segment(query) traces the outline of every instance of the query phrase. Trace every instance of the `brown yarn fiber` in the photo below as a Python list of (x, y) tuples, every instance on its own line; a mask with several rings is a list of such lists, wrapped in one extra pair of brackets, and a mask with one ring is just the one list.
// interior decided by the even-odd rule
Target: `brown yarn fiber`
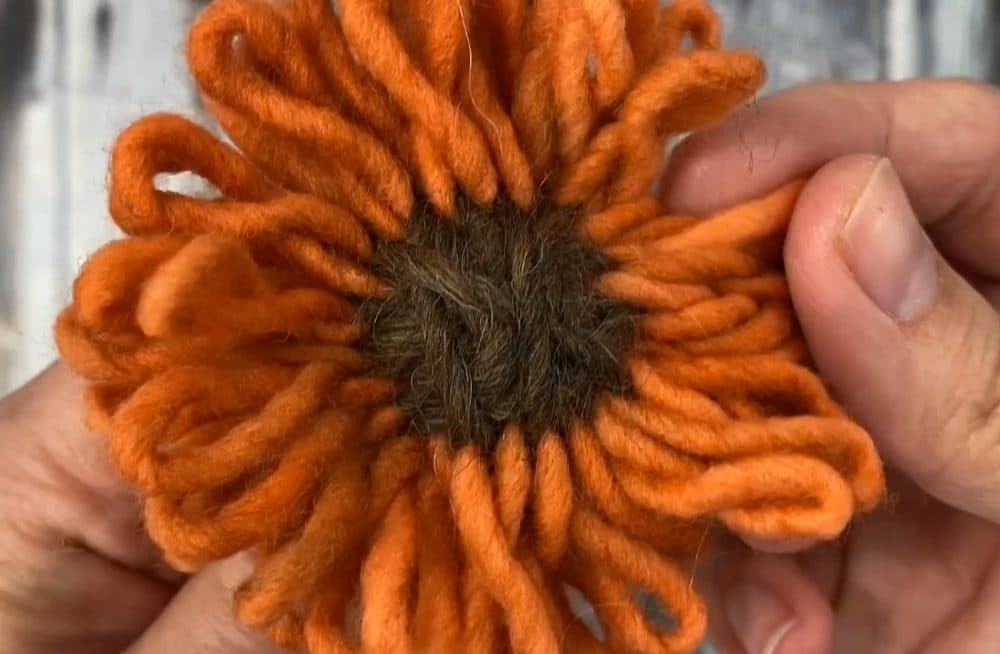
[[(883, 496), (882, 468), (867, 434), (844, 414), (812, 371), (794, 318), (779, 254), (799, 184), (710, 217), (668, 216), (651, 194), (669, 138), (717, 121), (759, 89), (765, 70), (753, 53), (720, 51), (718, 19), (700, 0), (677, 0), (663, 9), (656, 0), (338, 0), (227, 0), (217, 0), (197, 20), (188, 43), (191, 71), (230, 145), (182, 116), (146, 116), (121, 135), (111, 160), (110, 211), (125, 237), (89, 258), (56, 329), (62, 355), (88, 382), (89, 424), (106, 435), (112, 462), (144, 494), (146, 527), (174, 566), (189, 571), (246, 549), (256, 553), (256, 572), (234, 597), (238, 617), (286, 647), (322, 654), (432, 654), (691, 653), (702, 639), (707, 615), (690, 579), (706, 540), (721, 529), (756, 538), (832, 538)], [(196, 173), (217, 192), (209, 199), (164, 191), (159, 177), (178, 172)], [(572, 588), (595, 606), (604, 636), (597, 638), (574, 616), (566, 593)], [(653, 593), (673, 619), (668, 627), (642, 614), (635, 591)]]
[(605, 393), (625, 394), (629, 384), (623, 363), (633, 339), (634, 315), (628, 305), (599, 291), (594, 283), (611, 265), (600, 249), (575, 237), (571, 231), (580, 213), (540, 202), (523, 212), (506, 196), (485, 207), (459, 196), (454, 221), (435, 214), (429, 206), (421, 203), (409, 222), (408, 239), (379, 244), (371, 269), (394, 289), (389, 298), (366, 299), (359, 307), (359, 322), (368, 329), (361, 349), (375, 372), (403, 382), (397, 402), (417, 433), (447, 436), (453, 444), (472, 443), (491, 452), (508, 424), (520, 424), (528, 441), (534, 445), (548, 429), (564, 433), (575, 420), (589, 421), (595, 401)]

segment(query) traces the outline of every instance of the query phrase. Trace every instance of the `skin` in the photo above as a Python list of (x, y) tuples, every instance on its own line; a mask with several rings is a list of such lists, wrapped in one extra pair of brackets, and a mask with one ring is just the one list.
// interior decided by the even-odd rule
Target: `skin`
[[(857, 522), (835, 543), (755, 543), (756, 552), (740, 545), (725, 546), (706, 577), (714, 640), (723, 654), (927, 654), (994, 651), (1000, 639), (1000, 527), (1000, 241), (1000, 91), (960, 81), (916, 81), (903, 84), (829, 84), (805, 87), (771, 97), (715, 129), (683, 144), (664, 183), (666, 203), (679, 211), (703, 213), (757, 196), (786, 180), (811, 175), (796, 207), (785, 247), (786, 269), (796, 309), (819, 369), (845, 406), (872, 433), (889, 469), (889, 499), (884, 507)], [(863, 230), (852, 244), (842, 232), (862, 197), (881, 222), (879, 230)], [(922, 236), (923, 258), (899, 244), (902, 226), (922, 224), (933, 245)], [(910, 282), (925, 287), (903, 312), (895, 300)], [(926, 261), (934, 271), (928, 288)], [(869, 186), (876, 171), (883, 183)]]
[(141, 529), (140, 501), (111, 468), (104, 453), (101, 437), (85, 428), (78, 410), (83, 385), (64, 367), (58, 364), (0, 404), (0, 654), (37, 654), (53, 652), (68, 654), (165, 654), (184, 651), (201, 654), (274, 654), (282, 651), (267, 644), (263, 638), (236, 625), (232, 618), (231, 594), (250, 573), (250, 564), (243, 556), (220, 562), (187, 579), (171, 571)]
[[(701, 571), (712, 617), (711, 634), (723, 654), (925, 654), (990, 651), (1000, 639), (1000, 526), (1000, 317), (1000, 93), (966, 82), (919, 81), (896, 85), (837, 84), (803, 87), (762, 101), (717, 128), (688, 140), (678, 151), (664, 180), (665, 202), (677, 211), (702, 214), (758, 196), (794, 178), (808, 176), (786, 243), (786, 267), (795, 305), (819, 369), (851, 413), (871, 431), (890, 467), (890, 495), (886, 506), (854, 524), (843, 538), (834, 543), (723, 543), (714, 564)], [(117, 478), (106, 461), (99, 436), (86, 430), (78, 411), (81, 383), (58, 364), (0, 405), (0, 654), (35, 654), (39, 652), (157, 654), (180, 652), (255, 654), (280, 652), (232, 621), (231, 594), (250, 570), (244, 557), (223, 561), (188, 579), (172, 573), (142, 534), (138, 498)], [(850, 231), (870, 238), (847, 238), (841, 233), (862, 205), (879, 216), (880, 231)], [(871, 238), (875, 233), (895, 235), (918, 219), (934, 242)], [(929, 249), (889, 247), (900, 242), (923, 244)], [(933, 262), (930, 288), (926, 272), (928, 256)]]

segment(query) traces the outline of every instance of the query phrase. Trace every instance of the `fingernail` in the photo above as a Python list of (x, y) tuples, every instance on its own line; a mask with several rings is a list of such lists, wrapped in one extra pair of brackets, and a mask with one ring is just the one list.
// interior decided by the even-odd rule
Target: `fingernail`
[(776, 654), (779, 647), (796, 624), (793, 613), (771, 592), (759, 584), (740, 584), (728, 589), (725, 600), (725, 611), (731, 627), (748, 654)]
[(897, 174), (888, 159), (881, 159), (874, 167), (872, 174), (853, 207), (840, 233), (841, 256), (857, 281), (870, 299), (894, 320), (905, 322), (919, 318), (933, 306), (937, 298), (940, 282), (936, 252), (916, 217)]

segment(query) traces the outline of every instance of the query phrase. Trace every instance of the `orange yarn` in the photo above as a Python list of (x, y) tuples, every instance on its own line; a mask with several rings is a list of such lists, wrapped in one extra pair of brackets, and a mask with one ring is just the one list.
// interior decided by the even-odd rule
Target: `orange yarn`
[[(128, 236), (91, 257), (56, 328), (62, 354), (89, 382), (90, 423), (107, 435), (112, 458), (127, 479), (146, 494), (146, 526), (175, 566), (188, 571), (250, 547), (258, 554), (255, 576), (236, 594), (237, 615), (281, 644), (319, 654), (636, 652), (691, 653), (702, 638), (707, 616), (687, 571), (713, 524), (759, 538), (835, 537), (855, 513), (875, 506), (884, 491), (880, 464), (868, 436), (841, 411), (809, 368), (781, 269), (780, 243), (800, 185), (705, 219), (667, 216), (650, 194), (668, 137), (712, 123), (751, 96), (763, 81), (764, 67), (752, 53), (720, 51), (718, 19), (700, 0), (677, 0), (662, 10), (654, 0), (338, 0), (338, 16), (329, 0), (216, 0), (193, 26), (189, 52), (192, 74), (235, 148), (177, 115), (147, 116), (121, 135), (111, 161), (111, 214)], [(615, 266), (597, 282), (600, 290), (641, 310), (629, 368), (634, 388), (627, 396), (602, 398), (592, 421), (528, 446), (517, 424), (509, 426), (493, 454), (410, 433), (408, 420), (394, 405), (396, 381), (371, 377), (357, 346), (364, 326), (355, 323), (356, 301), (393, 292), (367, 266), (377, 241), (402, 238), (418, 193), (442, 215), (454, 216), (456, 189), (487, 205), (503, 191), (524, 209), (542, 193), (563, 205), (585, 205), (577, 236), (603, 249)], [(196, 172), (219, 191), (215, 200), (188, 197), (159, 189), (159, 174)], [(574, 586), (594, 603), (606, 637), (597, 639), (573, 617), (565, 588)], [(668, 632), (649, 623), (632, 597), (635, 587), (654, 592), (676, 622)]]

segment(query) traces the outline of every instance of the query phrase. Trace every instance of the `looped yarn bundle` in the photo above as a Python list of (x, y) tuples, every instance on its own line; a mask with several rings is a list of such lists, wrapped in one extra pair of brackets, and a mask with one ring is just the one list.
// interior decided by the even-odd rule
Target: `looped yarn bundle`
[[(246, 549), (255, 552), (256, 572), (235, 595), (236, 614), (281, 645), (317, 653), (692, 653), (704, 635), (706, 610), (693, 588), (690, 567), (716, 527), (755, 538), (832, 538), (884, 493), (881, 466), (867, 434), (844, 415), (813, 372), (795, 323), (780, 259), (781, 241), (799, 187), (794, 184), (712, 217), (668, 216), (651, 194), (669, 138), (715, 122), (756, 93), (765, 69), (753, 53), (720, 51), (718, 19), (697, 0), (485, 0), (284, 0), (217, 0), (197, 19), (188, 44), (191, 71), (229, 143), (181, 116), (150, 115), (123, 132), (111, 158), (110, 211), (126, 236), (89, 259), (56, 330), (63, 357), (88, 381), (89, 423), (107, 436), (113, 462), (144, 495), (146, 527), (174, 566), (189, 571)], [(194, 172), (213, 188), (204, 198), (164, 190), (161, 175)], [(570, 593), (589, 599), (601, 624), (596, 635), (573, 615)], [(638, 592), (655, 595), (670, 624), (646, 616)]]

